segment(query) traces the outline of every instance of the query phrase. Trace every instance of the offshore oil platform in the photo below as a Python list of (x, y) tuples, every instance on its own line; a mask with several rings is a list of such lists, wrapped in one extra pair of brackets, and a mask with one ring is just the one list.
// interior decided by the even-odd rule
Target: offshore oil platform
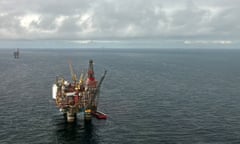
[(84, 113), (84, 120), (91, 120), (92, 116), (94, 116), (99, 119), (106, 119), (107, 115), (97, 110), (98, 106), (99, 93), (100, 87), (104, 79), (107, 72), (106, 69), (104, 72), (99, 82), (96, 80), (94, 75), (93, 60), (89, 60), (89, 65), (88, 70), (86, 74), (82, 73), (81, 72), (80, 77), (81, 78), (77, 79), (77, 75), (75, 74), (71, 63), (69, 63), (69, 66), (72, 78), (72, 82), (69, 82), (62, 77), (56, 77), (56, 81), (54, 85), (53, 83), (52, 90), (52, 98), (56, 101), (56, 105), (59, 109), (66, 117), (68, 122), (74, 122), (77, 117), (77, 113), (81, 113), (80, 112)]
[(13, 55), (15, 59), (18, 59), (19, 57), (19, 49), (17, 47), (17, 50), (13, 52)]

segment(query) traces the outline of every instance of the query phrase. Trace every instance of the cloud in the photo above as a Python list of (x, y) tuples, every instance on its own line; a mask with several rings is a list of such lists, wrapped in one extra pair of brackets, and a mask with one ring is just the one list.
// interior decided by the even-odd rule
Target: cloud
[(240, 12), (240, 1), (238, 0), (213, 0), (171, 0), (167, 1), (163, 0), (151, 0), (147, 1), (143, 0), (120, 0), (122, 1), (110, 0), (93, 1), (91, 0), (70, 0), (66, 1), (50, 0), (48, 2), (40, 0), (20, 0), (16, 1), (10, 0), (0, 0), (0, 39), (35, 39), (90, 40), (116, 40), (136, 39), (177, 40), (184, 40), (188, 39), (192, 41), (216, 41), (220, 39), (224, 41), (233, 41), (239, 39), (240, 28), (238, 16)]
[(233, 42), (229, 40), (215, 40), (211, 41), (205, 40), (196, 40), (190, 41), (192, 40), (187, 40), (183, 42), (185, 43), (183, 44), (222, 44), (223, 45), (228, 44), (232, 44)]

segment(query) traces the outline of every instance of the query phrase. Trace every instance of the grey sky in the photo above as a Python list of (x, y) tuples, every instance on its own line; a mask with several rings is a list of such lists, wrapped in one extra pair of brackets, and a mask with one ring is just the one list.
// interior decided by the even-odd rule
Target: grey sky
[(0, 0), (0, 40), (40, 40), (44, 39), (57, 40), (70, 40), (76, 43), (80, 43), (97, 42), (101, 41), (103, 42), (112, 41), (112, 42), (129, 40), (136, 41), (169, 41), (166, 43), (181, 43), (185, 45), (238, 45), (240, 34), (240, 19), (237, 17), (240, 12), (240, 0), (146, 0), (59, 0)]

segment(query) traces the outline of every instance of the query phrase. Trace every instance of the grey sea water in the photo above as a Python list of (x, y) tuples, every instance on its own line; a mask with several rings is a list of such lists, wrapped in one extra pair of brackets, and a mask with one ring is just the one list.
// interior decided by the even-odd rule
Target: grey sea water
[[(174, 144), (211, 144), (240, 143), (240, 50), (204, 50), (196, 49), (192, 50), (176, 49), (147, 50), (135, 49), (130, 50), (108, 49), (53, 50), (41, 49), (36, 50), (26, 49), (20, 49), (20, 59), (13, 59), (13, 49), (0, 49), (0, 144), (41, 144), (45, 143), (54, 144), (71, 144), (80, 143), (103, 144), (125, 144), (129, 143), (134, 144), (144, 143), (149, 144), (157, 144), (161, 143)], [(69, 79), (71, 78), (68, 66), (68, 60), (72, 61), (75, 71), (80, 72), (80, 69), (87, 69), (89, 59), (93, 59), (95, 64), (96, 77), (99, 79), (104, 70), (108, 70), (107, 76), (103, 83), (100, 96), (99, 109), (109, 115), (107, 120), (101, 120), (93, 119), (91, 123), (85, 123), (79, 118), (76, 123), (71, 124), (66, 123), (62, 115), (55, 106), (54, 102), (51, 98), (51, 88), (57, 74)]]

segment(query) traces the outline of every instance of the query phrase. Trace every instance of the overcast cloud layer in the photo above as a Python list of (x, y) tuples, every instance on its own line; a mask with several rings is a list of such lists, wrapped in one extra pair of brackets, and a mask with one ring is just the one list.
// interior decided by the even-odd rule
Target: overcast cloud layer
[(65, 40), (100, 40), (104, 41), (133, 40), (172, 40), (183, 41), (185, 45), (194, 44), (231, 44), (238, 41), (240, 34), (240, 21), (239, 17), (240, 9), (240, 0), (50, 0), (46, 1), (42, 0), (0, 0), (0, 39), (4, 40), (29, 39), (33, 40), (42, 39)]

